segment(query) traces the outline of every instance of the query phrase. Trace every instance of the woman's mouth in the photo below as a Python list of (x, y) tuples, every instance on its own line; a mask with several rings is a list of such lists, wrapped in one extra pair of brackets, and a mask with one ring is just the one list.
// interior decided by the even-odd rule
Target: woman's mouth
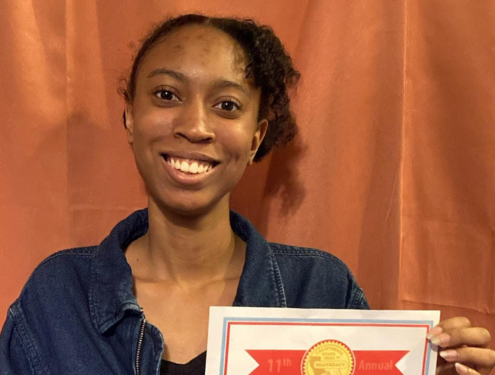
[(209, 172), (219, 163), (212, 163), (204, 160), (186, 159), (173, 156), (174, 157), (164, 154), (162, 156), (168, 165), (169, 164), (172, 168), (188, 174), (204, 174)]

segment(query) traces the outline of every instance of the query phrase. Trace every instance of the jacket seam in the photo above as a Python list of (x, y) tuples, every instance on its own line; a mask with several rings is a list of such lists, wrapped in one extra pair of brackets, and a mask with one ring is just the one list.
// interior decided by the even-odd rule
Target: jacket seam
[(364, 294), (361, 288), (355, 283), (354, 282), (352, 286), (357, 289), (355, 289), (355, 293), (353, 293), (351, 302), (349, 305), (349, 307), (354, 308), (358, 308), (362, 303), (363, 298)]
[(313, 249), (272, 249), (274, 255), (279, 256), (286, 256), (289, 258), (317, 258), (326, 260), (331, 262), (339, 266), (343, 269), (349, 274), (353, 277), (352, 273), (344, 262), (340, 259), (332, 254), (324, 252), (319, 250)]
[(272, 267), (272, 269), (276, 283), (277, 286), (278, 298), (280, 302), (281, 307), (287, 307), (287, 304), (283, 282), (278, 264), (274, 255), (271, 255)]
[(100, 318), (96, 302), (95, 301), (95, 294), (96, 276), (96, 272), (95, 267), (96, 267), (94, 259), (93, 260), (91, 266), (91, 283), (89, 293), (89, 300), (90, 314), (92, 318), (92, 320), (98, 330), (101, 332), (101, 318)]
[(9, 309), (9, 313), (14, 321), (13, 328), (14, 331), (17, 332), (20, 338), (21, 345), (30, 367), (33, 374), (48, 374), (48, 371), (45, 365), (43, 365), (42, 361), (36, 349), (36, 346), (29, 333), (23, 323), (24, 323), (23, 315), (20, 306), (17, 306), (18, 314), (13, 313), (14, 308)]
[(358, 286), (354, 284), (353, 286), (357, 287), (354, 293), (352, 293), (352, 297), (350, 303), (349, 302), (349, 307), (353, 307), (351, 308), (357, 307), (359, 306), (359, 302), (361, 302), (363, 294), (363, 293)]
[(310, 257), (318, 257), (327, 259), (335, 261), (343, 265), (346, 265), (343, 261), (334, 255), (330, 253), (325, 251), (312, 248), (308, 248), (294, 247), (293, 246), (274, 243), (269, 243), (270, 247), (274, 253), (281, 255), (295, 256)]
[(51, 255), (40, 263), (35, 269), (35, 270), (39, 268), (45, 264), (61, 256), (72, 255), (80, 256), (85, 257), (89, 257), (94, 256), (95, 252), (95, 247), (88, 247), (84, 248), (78, 248), (62, 250), (58, 251)]

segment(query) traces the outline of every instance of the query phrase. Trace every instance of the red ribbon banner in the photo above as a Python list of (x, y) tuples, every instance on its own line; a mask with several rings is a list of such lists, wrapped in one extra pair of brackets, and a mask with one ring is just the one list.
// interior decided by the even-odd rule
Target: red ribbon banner
[[(288, 375), (302, 375), (301, 363), (306, 351), (294, 350), (246, 350), (259, 365), (256, 369), (251, 372), (250, 375), (271, 375), (275, 374)], [(408, 351), (353, 351), (355, 360), (354, 369), (350, 374), (359, 375), (403, 375), (401, 371), (396, 367), (396, 363), (408, 353)], [(326, 371), (322, 369), (322, 374)], [(317, 375), (318, 370), (314, 371)]]

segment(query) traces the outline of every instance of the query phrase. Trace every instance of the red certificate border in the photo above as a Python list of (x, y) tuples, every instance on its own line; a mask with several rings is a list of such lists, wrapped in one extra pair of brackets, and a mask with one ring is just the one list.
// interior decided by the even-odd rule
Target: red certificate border
[[(430, 326), (429, 324), (408, 324), (386, 323), (342, 323), (334, 322), (336, 323), (312, 322), (262, 322), (245, 321), (247, 322), (239, 321), (229, 321), (227, 324), (227, 328), (225, 352), (225, 362), (224, 364), (223, 375), (227, 375), (228, 362), (229, 358), (230, 336), (230, 330), (231, 326), (236, 325), (274, 325), (278, 326), (282, 325), (297, 326), (357, 326), (364, 327), (362, 326), (383, 327), (394, 327), (425, 328), (427, 333), (429, 332)], [(422, 375), (425, 375), (426, 367), (428, 345), (428, 341), (425, 337), (425, 348), (423, 354), (423, 364)]]

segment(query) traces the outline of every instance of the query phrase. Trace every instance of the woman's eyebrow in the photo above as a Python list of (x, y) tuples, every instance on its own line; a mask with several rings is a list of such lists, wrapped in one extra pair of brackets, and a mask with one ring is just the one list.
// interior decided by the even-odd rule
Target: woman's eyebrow
[(244, 93), (245, 95), (249, 95), (249, 89), (242, 85), (236, 82), (231, 81), (223, 79), (219, 79), (221, 80), (218, 80), (214, 83), (213, 87), (219, 89), (228, 88), (232, 88), (237, 89)]
[[(159, 68), (152, 71), (148, 74), (148, 79), (160, 75), (167, 75), (172, 77), (182, 82), (188, 82), (189, 78), (183, 73), (163, 68)], [(249, 89), (243, 85), (236, 82), (224, 79), (218, 79), (212, 86), (217, 89), (229, 88), (233, 88), (238, 90), (242, 92), (247, 95), (249, 95)]]
[(152, 71), (148, 74), (148, 78), (150, 78), (154, 77), (158, 75), (167, 75), (172, 77), (182, 82), (187, 82), (188, 80), (187, 76), (184, 74), (176, 71), (170, 70), (163, 68), (159, 68)]

